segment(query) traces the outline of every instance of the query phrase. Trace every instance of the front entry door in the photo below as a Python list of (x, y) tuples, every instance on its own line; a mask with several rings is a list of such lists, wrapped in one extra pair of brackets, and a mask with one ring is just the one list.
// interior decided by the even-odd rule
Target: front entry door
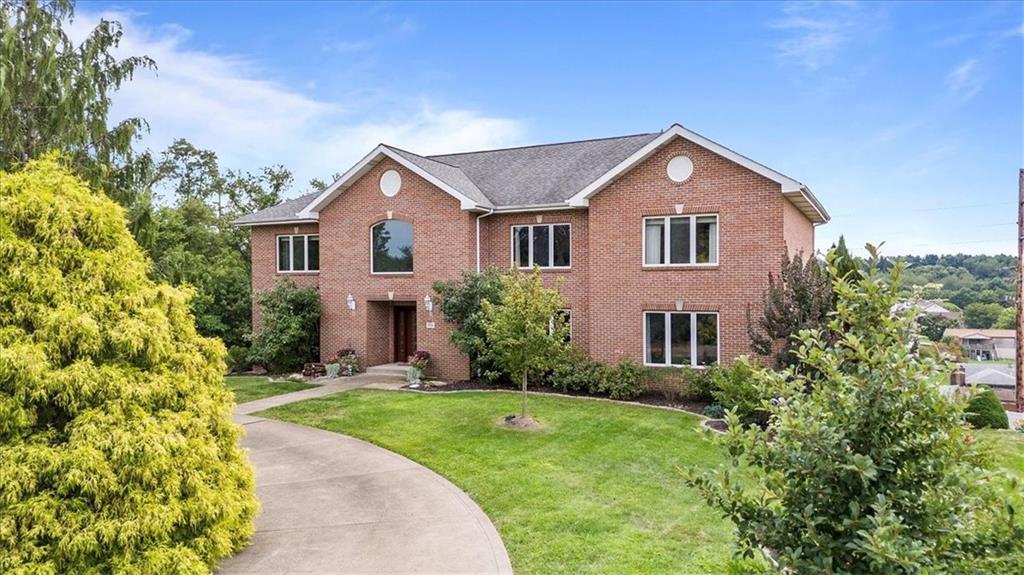
[(415, 306), (400, 306), (396, 305), (393, 309), (394, 327), (393, 333), (394, 349), (394, 354), (393, 361), (403, 363), (415, 352), (416, 338), (416, 310)]

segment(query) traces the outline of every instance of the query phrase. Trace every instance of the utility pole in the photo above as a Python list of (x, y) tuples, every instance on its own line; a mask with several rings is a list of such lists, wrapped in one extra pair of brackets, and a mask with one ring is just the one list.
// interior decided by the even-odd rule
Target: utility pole
[(1019, 176), (1018, 234), (1017, 290), (1016, 301), (1017, 310), (1016, 319), (1016, 407), (1018, 412), (1024, 412), (1024, 169), (1020, 169)]

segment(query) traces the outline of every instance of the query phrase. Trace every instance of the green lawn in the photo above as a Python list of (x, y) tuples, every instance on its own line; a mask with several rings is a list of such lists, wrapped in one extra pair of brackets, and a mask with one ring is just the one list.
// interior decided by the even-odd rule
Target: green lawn
[(975, 432), (978, 436), (981, 444), (990, 446), (994, 451), (994, 461), (996, 465), (1014, 474), (1024, 481), (1024, 433), (1013, 430), (1004, 430), (982, 429)]
[(450, 479), (477, 501), (499, 530), (517, 573), (724, 573), (731, 550), (731, 524), (709, 509), (695, 491), (687, 487), (677, 469), (686, 465), (705, 469), (723, 462), (723, 454), (701, 434), (698, 418), (677, 412), (576, 399), (534, 396), (530, 400), (531, 411), (546, 427), (539, 431), (514, 431), (496, 425), (501, 416), (518, 411), (519, 396), (505, 393), (469, 393), (434, 395), (357, 390), (270, 409), (258, 414), (352, 435), (414, 459)]
[(274, 381), (267, 377), (257, 376), (230, 376), (225, 378), (228, 387), (235, 395), (236, 403), (243, 403), (263, 398), (306, 389), (317, 386), (310, 384), (288, 381)]

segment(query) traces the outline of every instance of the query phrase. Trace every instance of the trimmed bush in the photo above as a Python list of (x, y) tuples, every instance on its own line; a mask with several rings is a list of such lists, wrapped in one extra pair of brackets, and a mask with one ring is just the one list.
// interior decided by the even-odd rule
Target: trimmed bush
[(741, 357), (735, 361), (728, 367), (714, 369), (710, 373), (710, 378), (712, 382), (712, 394), (717, 402), (726, 410), (734, 410), (742, 424), (764, 426), (768, 421), (768, 413), (764, 407), (763, 397), (754, 382), (754, 370), (747, 357)]
[(684, 367), (679, 370), (679, 374), (682, 381), (683, 390), (682, 395), (692, 401), (710, 403), (714, 401), (714, 397), (712, 393), (713, 385), (711, 374), (717, 367), (701, 369), (688, 368)]
[(1009, 429), (1009, 421), (1005, 409), (993, 391), (987, 387), (983, 387), (970, 400), (965, 411), (965, 420), (976, 428)]
[(598, 384), (598, 392), (616, 400), (630, 400), (640, 396), (644, 390), (643, 381), (646, 371), (644, 367), (635, 362), (623, 359), (614, 368), (606, 368)]
[(252, 471), (237, 444), (242, 429), (230, 421), (234, 398), (223, 383), (225, 350), (222, 342), (197, 335), (186, 292), (147, 278), (148, 261), (126, 228), (124, 210), (68, 172), (51, 156), (12, 174), (0, 173), (0, 368), (0, 573), (208, 573), (218, 560), (242, 548), (252, 533), (256, 504)]

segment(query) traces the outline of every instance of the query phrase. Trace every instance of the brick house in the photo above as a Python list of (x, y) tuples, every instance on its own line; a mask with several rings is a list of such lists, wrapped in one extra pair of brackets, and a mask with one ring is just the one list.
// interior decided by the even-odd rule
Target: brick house
[(748, 304), (757, 305), (770, 273), (778, 270), (783, 253), (813, 255), (815, 226), (829, 221), (827, 212), (805, 185), (676, 124), (659, 133), (425, 157), (381, 143), (327, 189), (241, 218), (235, 223), (252, 228), (252, 292), (269, 289), (280, 276), (319, 288), (322, 302), (321, 345), (325, 357), (346, 346), (355, 349), (366, 366), (402, 361), (416, 349), (431, 351), (435, 376), (456, 380), (470, 376), (468, 358), (449, 343), (450, 328), (434, 305), (433, 282), (457, 278), (463, 270), (540, 266), (550, 286), (560, 279), (573, 343), (596, 359), (612, 363), (624, 357), (650, 365), (704, 365), (750, 352), (745, 316)]

